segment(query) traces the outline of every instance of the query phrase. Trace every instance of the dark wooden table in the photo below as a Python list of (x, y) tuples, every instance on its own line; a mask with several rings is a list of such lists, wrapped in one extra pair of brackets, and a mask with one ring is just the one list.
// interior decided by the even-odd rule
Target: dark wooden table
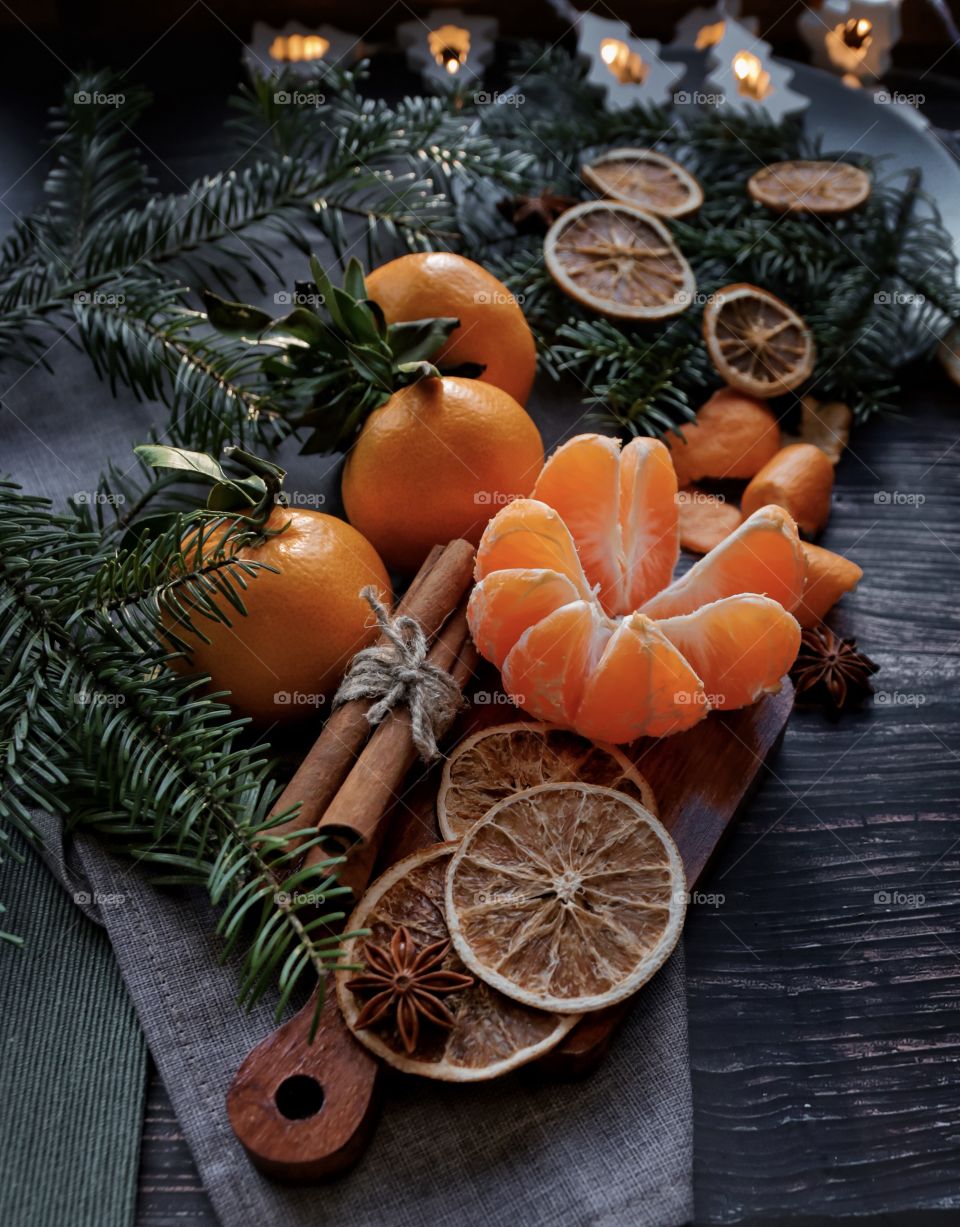
[[(960, 1210), (960, 853), (960, 733), (956, 692), (960, 639), (960, 394), (935, 367), (908, 372), (902, 420), (876, 421), (858, 431), (838, 470), (833, 516), (822, 544), (855, 557), (867, 573), (858, 592), (845, 600), (833, 619), (881, 664), (876, 699), (861, 711), (834, 723), (818, 712), (797, 711), (778, 757), (747, 813), (732, 833), (703, 889), (717, 898), (692, 907), (686, 931), (695, 1122), (697, 1221), (820, 1222), (847, 1214), (905, 1227), (957, 1222)], [(236, 48), (227, 44), (203, 64), (184, 64), (184, 47), (170, 61), (149, 57), (141, 67), (163, 94), (163, 64), (175, 63), (177, 81), (203, 67), (201, 93), (186, 98), (168, 90), (146, 136), (165, 164), (167, 187), (218, 164), (224, 97), (236, 73)], [(162, 1087), (154, 1075), (150, 1085), (143, 1143), (138, 1227), (215, 1222)], [(29, 207), (41, 168), (28, 169), (45, 105), (57, 95), (63, 71), (28, 42), (5, 41), (0, 111), (6, 121), (0, 168), (3, 187), (22, 176), (6, 201), (15, 211)], [(960, 123), (960, 105), (946, 106)]]

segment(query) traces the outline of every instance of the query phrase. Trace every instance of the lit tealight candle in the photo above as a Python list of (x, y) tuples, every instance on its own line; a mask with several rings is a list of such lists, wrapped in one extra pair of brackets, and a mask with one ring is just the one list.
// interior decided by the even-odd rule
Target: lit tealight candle
[(837, 32), (846, 46), (854, 50), (861, 51), (865, 54), (872, 39), (873, 23), (865, 18), (851, 18), (841, 26), (837, 26)]
[(695, 45), (695, 50), (706, 50), (717, 45), (723, 37), (725, 29), (725, 24), (722, 20), (711, 24), (702, 26), (696, 34)]
[(612, 74), (620, 84), (642, 84), (647, 74), (647, 66), (639, 55), (633, 51), (621, 40), (606, 38), (600, 42), (600, 56)]
[(427, 39), (430, 52), (437, 64), (443, 67), (448, 74), (455, 75), (466, 62), (470, 52), (470, 33), (468, 29), (451, 25), (444, 25), (439, 28), (428, 32)]
[(269, 51), (271, 58), (283, 63), (296, 63), (313, 61), (322, 59), (330, 49), (330, 41), (318, 35), (303, 36), (294, 34), (288, 37), (278, 35), (271, 44)]
[(759, 57), (749, 51), (739, 51), (732, 60), (733, 73), (737, 81), (737, 88), (740, 95), (758, 101), (765, 99), (771, 93), (770, 73), (765, 70)]

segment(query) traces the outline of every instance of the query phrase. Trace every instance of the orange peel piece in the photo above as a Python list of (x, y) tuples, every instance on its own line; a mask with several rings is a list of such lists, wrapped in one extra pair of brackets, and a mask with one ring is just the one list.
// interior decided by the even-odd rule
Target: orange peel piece
[(691, 486), (677, 493), (681, 547), (685, 550), (703, 555), (714, 549), (739, 526), (743, 518), (739, 508), (720, 497)]
[(829, 518), (834, 477), (833, 465), (821, 449), (810, 442), (786, 446), (760, 470), (747, 486), (742, 499), (742, 510), (747, 516), (762, 505), (775, 504), (788, 511), (806, 536), (815, 537), (825, 526)]
[(671, 437), (667, 441), (680, 486), (685, 486), (702, 479), (743, 479), (752, 477), (780, 450), (781, 440), (777, 418), (764, 401), (727, 386), (717, 391), (698, 410), (696, 421), (683, 424), (679, 429), (681, 438)]
[(794, 612), (801, 626), (806, 629), (817, 625), (842, 596), (856, 587), (863, 575), (862, 569), (850, 559), (819, 546), (804, 541), (802, 546), (806, 561), (806, 578), (802, 598)]

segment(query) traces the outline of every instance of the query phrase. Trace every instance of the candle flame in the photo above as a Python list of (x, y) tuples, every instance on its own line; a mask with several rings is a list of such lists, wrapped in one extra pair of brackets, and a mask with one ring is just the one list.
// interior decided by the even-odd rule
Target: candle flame
[(722, 20), (713, 24), (704, 26), (698, 31), (695, 43), (696, 50), (705, 50), (717, 45), (724, 35), (725, 24)]
[(642, 84), (647, 75), (648, 67), (637, 53), (631, 51), (625, 42), (616, 39), (604, 38), (600, 44), (600, 57), (620, 84)]
[(437, 64), (443, 68), (450, 75), (456, 75), (468, 57), (470, 48), (470, 33), (467, 29), (451, 25), (444, 25), (435, 30), (428, 32), (428, 46)]
[(762, 61), (755, 54), (745, 51), (740, 51), (734, 57), (732, 63), (733, 72), (738, 82), (738, 92), (743, 96), (761, 101), (771, 93), (770, 74), (763, 67)]
[(861, 51), (865, 53), (872, 39), (873, 26), (871, 20), (864, 18), (851, 18), (846, 23), (837, 27), (836, 32), (846, 46), (855, 51)]
[(270, 45), (269, 53), (272, 58), (281, 62), (295, 63), (322, 59), (329, 50), (330, 44), (328, 40), (318, 35), (305, 35), (294, 34), (287, 37), (277, 36)]

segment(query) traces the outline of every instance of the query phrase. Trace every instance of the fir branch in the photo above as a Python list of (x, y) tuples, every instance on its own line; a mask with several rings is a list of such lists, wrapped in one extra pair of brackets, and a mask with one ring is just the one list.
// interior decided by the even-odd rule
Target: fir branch
[[(263, 993), (278, 970), (282, 1006), (307, 973), (322, 980), (339, 955), (339, 940), (330, 929), (344, 917), (334, 901), (347, 892), (333, 880), (334, 860), (308, 869), (294, 869), (295, 850), (308, 831), (279, 835), (277, 825), (291, 815), (268, 817), (276, 793), (264, 745), (244, 745), (240, 736), (245, 723), (204, 692), (203, 679), (178, 677), (159, 641), (148, 636), (149, 614), (135, 625), (128, 614), (136, 603), (211, 617), (226, 569), (234, 567), (233, 580), (252, 578), (251, 565), (233, 556), (246, 528), (238, 522), (221, 538), (210, 523), (198, 528), (214, 545), (205, 551), (198, 537), (184, 548), (179, 523), (164, 541), (103, 559), (98, 538), (6, 482), (0, 486), (0, 677), (0, 747), (4, 772), (0, 794), (0, 837), (9, 842), (4, 824), (32, 837), (31, 805), (64, 815), (72, 829), (93, 829), (109, 845), (156, 867), (162, 881), (202, 883), (223, 911), (220, 926), (227, 952), (250, 934), (242, 969), (241, 998), (249, 1004)], [(171, 606), (169, 595), (178, 559), (193, 568)]]

